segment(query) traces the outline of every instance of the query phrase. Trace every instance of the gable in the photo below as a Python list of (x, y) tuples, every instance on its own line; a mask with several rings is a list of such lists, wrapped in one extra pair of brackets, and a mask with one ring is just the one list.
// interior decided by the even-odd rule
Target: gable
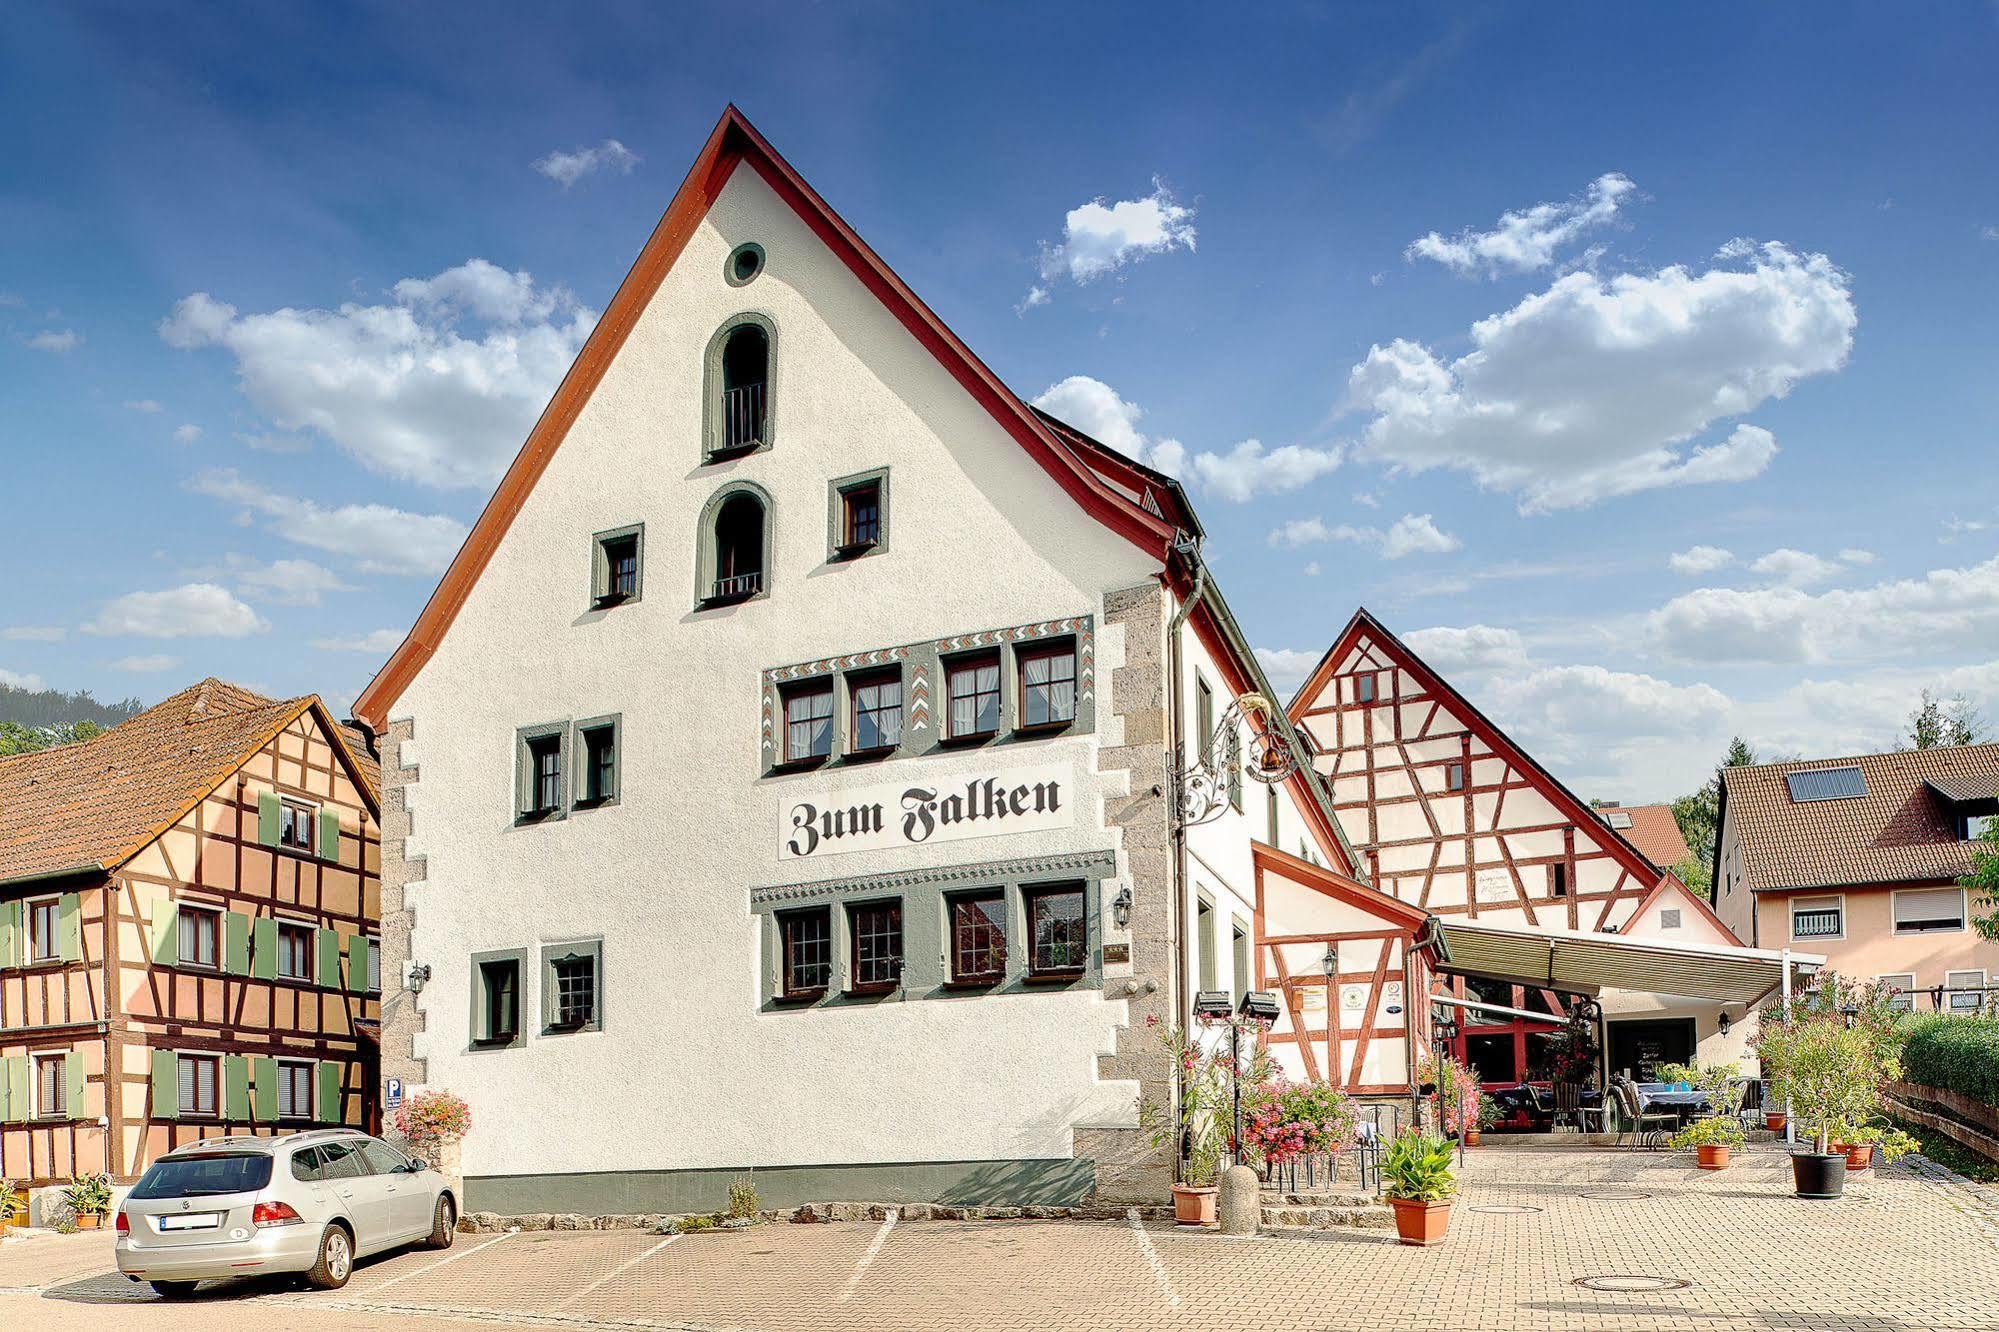
[(1744, 941), (1715, 914), (1706, 901), (1691, 890), (1674, 875), (1666, 874), (1630, 915), (1617, 932), (1631, 937), (1653, 939), (1668, 943), (1686, 943), (1740, 947)]
[(1089, 516), (1161, 563), (1165, 557), (1173, 527), (1139, 497), (1111, 485), (973, 355), (732, 106), (725, 111), (679, 191), (409, 634), (356, 702), (356, 713), (380, 730), (389, 708), (436, 650), (521, 510), (672, 271), (739, 173), (747, 166), (986, 414)]

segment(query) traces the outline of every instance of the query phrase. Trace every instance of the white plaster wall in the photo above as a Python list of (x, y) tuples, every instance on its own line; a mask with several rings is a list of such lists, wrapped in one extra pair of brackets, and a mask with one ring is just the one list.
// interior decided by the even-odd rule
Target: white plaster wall
[[(753, 885), (1119, 845), (1101, 810), (1124, 779), (1096, 773), (1097, 744), (1118, 742), (1111, 689), (1124, 644), (1102, 626), (1102, 593), (1144, 582), (1157, 566), (1082, 512), (748, 169), (739, 169), (695, 233), (512, 526), (435, 656), (390, 712), (413, 720), (422, 763), (410, 855), (427, 858), (427, 881), (412, 887), (415, 960), (433, 967), (415, 1053), (428, 1061), (428, 1082), (467, 1095), (479, 1127), (464, 1146), (468, 1174), (1069, 1155), (1072, 1125), (1129, 1120), (1134, 1087), (1096, 1080), (1096, 1054), (1110, 1051), (1125, 1007), (1093, 993), (1024, 994), (759, 1015), (758, 933), (747, 903)], [(1096, 712), (1101, 733), (837, 773), (761, 779), (759, 671), (774, 665), (1081, 613), (1098, 615)], [(931, 780), (1051, 761), (1070, 763), (1081, 800), (1071, 829), (804, 862), (777, 859), (780, 795), (904, 777)], [(604, 939), (604, 1031), (539, 1038), (538, 983), (523, 997), (524, 1050), (467, 1052), (470, 953), (599, 935)], [(516, 727), (616, 712), (623, 715), (622, 803), (528, 829), (511, 826)], [(748, 308), (776, 322), (775, 447), (729, 464), (700, 465), (703, 350), (721, 321)], [(774, 497), (769, 597), (721, 611), (694, 611), (695, 533), (701, 506), (727, 479), (752, 479)], [(888, 551), (842, 565), (826, 563), (828, 479), (890, 465)], [(586, 611), (591, 533), (637, 521), (646, 524), (642, 601), (604, 613)], [(722, 281), (726, 254), (747, 239), (766, 247), (768, 270), (746, 289)]]

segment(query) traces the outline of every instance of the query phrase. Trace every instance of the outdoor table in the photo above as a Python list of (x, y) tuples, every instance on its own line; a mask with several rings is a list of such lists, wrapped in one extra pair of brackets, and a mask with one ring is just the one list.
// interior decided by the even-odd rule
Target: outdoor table
[(1709, 1102), (1708, 1095), (1703, 1091), (1673, 1089), (1669, 1083), (1642, 1083), (1637, 1085), (1644, 1106), (1673, 1112), (1683, 1123), (1696, 1114), (1707, 1109)]

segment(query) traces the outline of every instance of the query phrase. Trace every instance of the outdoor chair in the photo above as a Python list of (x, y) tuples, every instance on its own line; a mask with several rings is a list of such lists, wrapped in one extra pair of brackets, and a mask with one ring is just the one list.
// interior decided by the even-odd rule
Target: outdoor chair
[(1583, 1086), (1570, 1082), (1557, 1082), (1554, 1086), (1554, 1123), (1559, 1124), (1565, 1121), (1571, 1124), (1580, 1132), (1588, 1133), (1590, 1116), (1602, 1115), (1603, 1131), (1608, 1132), (1608, 1100), (1596, 1107), (1586, 1106), (1583, 1101)]
[(1636, 1133), (1645, 1147), (1655, 1151), (1662, 1147), (1665, 1135), (1663, 1129), (1651, 1126), (1676, 1124), (1679, 1116), (1669, 1111), (1651, 1111), (1645, 1109), (1641, 1095), (1635, 1083), (1625, 1080), (1613, 1082), (1612, 1092), (1616, 1098), (1621, 1120), (1620, 1140), (1624, 1133)]

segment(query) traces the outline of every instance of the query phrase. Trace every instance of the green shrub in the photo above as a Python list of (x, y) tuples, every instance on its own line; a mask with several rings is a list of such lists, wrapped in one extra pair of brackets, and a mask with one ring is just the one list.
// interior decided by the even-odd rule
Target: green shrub
[(1452, 1198), (1456, 1192), (1452, 1146), (1446, 1139), (1430, 1134), (1406, 1131), (1392, 1141), (1381, 1160), (1380, 1169), (1388, 1197), (1427, 1202), (1441, 1202)]
[(1910, 1023), (1903, 1051), (1904, 1079), (1913, 1083), (1953, 1091), (1990, 1105), (1999, 1106), (1999, 1019), (1935, 1014)]

